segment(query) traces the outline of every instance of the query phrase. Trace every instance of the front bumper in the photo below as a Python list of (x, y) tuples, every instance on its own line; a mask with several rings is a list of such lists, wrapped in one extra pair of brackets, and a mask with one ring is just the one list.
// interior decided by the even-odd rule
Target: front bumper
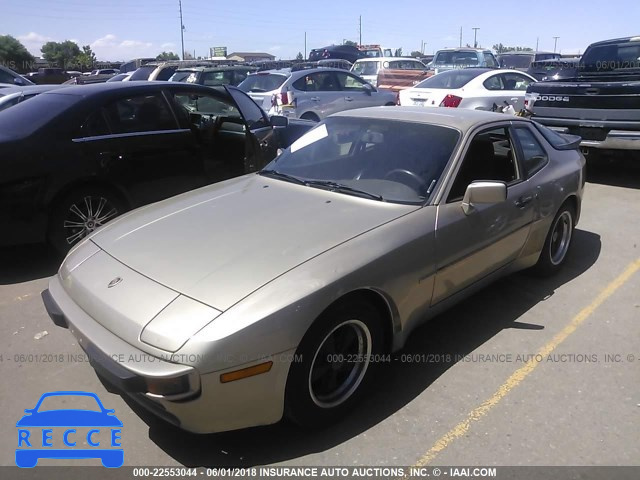
[[(195, 367), (166, 361), (173, 355), (168, 353), (166, 359), (148, 354), (123, 341), (95, 321), (80, 308), (67, 293), (57, 275), (51, 278), (48, 290), (41, 292), (47, 311), (55, 324), (69, 329), (77, 339), (79, 344), (85, 351), (96, 372), (119, 391), (127, 395), (152, 413), (181, 428), (194, 433), (211, 433), (276, 423), (282, 418), (284, 407), (284, 394), (288, 372), (295, 350), (280, 353), (270, 358), (202, 374)], [(189, 380), (189, 391), (181, 395), (166, 397), (149, 393), (146, 389), (147, 379), (170, 378), (187, 375)], [(273, 363), (271, 370), (266, 373), (223, 384), (220, 380), (220, 375), (272, 359)]]

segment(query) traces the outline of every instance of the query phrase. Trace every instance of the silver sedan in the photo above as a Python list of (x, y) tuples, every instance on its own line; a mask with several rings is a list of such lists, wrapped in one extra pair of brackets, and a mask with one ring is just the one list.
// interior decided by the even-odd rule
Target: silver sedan
[(560, 135), (530, 121), (489, 112), (403, 107), (381, 107), (348, 111), (329, 117), (303, 136), (261, 171), (189, 192), (126, 214), (99, 230), (72, 250), (42, 296), (54, 323), (69, 328), (86, 351), (99, 375), (167, 421), (193, 432), (215, 432), (278, 422), (284, 416), (302, 425), (321, 425), (342, 415), (358, 401), (370, 386), (377, 367), (404, 344), (412, 329), (497, 278), (528, 267), (549, 275), (563, 266), (579, 218), (585, 178), (578, 137)]

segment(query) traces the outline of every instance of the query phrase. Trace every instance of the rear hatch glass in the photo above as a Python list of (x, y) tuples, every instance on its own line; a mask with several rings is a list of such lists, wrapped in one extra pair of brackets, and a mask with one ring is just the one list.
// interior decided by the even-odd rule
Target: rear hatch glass
[(259, 73), (257, 74), (249, 75), (243, 82), (238, 85), (238, 88), (247, 93), (263, 93), (272, 91), (277, 89), (287, 80), (288, 76), (280, 74), (270, 73)]

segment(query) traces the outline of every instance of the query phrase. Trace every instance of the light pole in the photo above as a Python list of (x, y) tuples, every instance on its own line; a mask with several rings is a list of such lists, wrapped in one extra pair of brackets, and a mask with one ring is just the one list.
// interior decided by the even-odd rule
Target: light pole
[(184, 30), (183, 19), (182, 13), (181, 0), (179, 0), (180, 19), (181, 29), (181, 41), (182, 54), (181, 56), (183, 61), (185, 56), (184, 43), (184, 39), (183, 34)]
[(481, 29), (478, 27), (474, 27), (472, 28), (474, 31), (474, 48), (477, 48), (477, 30)]
[(557, 36), (552, 37), (554, 38), (554, 53), (556, 53), (557, 41), (557, 40), (561, 37)]

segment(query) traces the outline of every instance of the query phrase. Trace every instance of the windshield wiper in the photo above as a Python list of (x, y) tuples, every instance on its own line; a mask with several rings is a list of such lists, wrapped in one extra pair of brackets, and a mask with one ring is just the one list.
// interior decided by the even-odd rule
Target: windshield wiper
[(335, 191), (349, 193), (374, 199), (380, 201), (384, 201), (384, 198), (380, 195), (369, 192), (362, 190), (346, 185), (331, 181), (315, 180), (311, 180), (306, 182), (307, 185), (316, 187), (325, 188), (331, 191)]
[(280, 178), (284, 180), (288, 181), (302, 185), (308, 185), (307, 182), (297, 177), (271, 169), (266, 170), (260, 170), (258, 174)]

